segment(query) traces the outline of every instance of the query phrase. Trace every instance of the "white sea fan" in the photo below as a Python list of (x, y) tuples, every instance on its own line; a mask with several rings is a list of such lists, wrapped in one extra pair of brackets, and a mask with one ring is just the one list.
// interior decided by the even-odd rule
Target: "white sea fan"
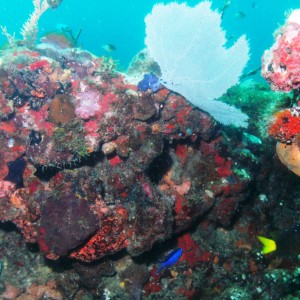
[(211, 2), (205, 0), (194, 7), (190, 7), (185, 4), (171, 3), (166, 5), (160, 4), (155, 5), (151, 13), (145, 17), (146, 27), (146, 37), (145, 42), (151, 57), (160, 65), (163, 80), (167, 88), (181, 94), (194, 105), (209, 113), (217, 120), (225, 125), (232, 124), (237, 126), (246, 127), (248, 117), (237, 108), (215, 100), (227, 91), (227, 89), (238, 83), (241, 74), (249, 58), (249, 46), (245, 36), (240, 37), (231, 48), (225, 48), (226, 39), (225, 34), (221, 27), (221, 14), (211, 10)]
[(21, 29), (21, 34), (23, 38), (24, 42), (26, 42), (29, 44), (35, 42), (38, 29), (38, 22), (42, 14), (49, 8), (49, 3), (45, 0), (33, 0), (34, 10), (30, 15), (28, 20), (24, 23)]

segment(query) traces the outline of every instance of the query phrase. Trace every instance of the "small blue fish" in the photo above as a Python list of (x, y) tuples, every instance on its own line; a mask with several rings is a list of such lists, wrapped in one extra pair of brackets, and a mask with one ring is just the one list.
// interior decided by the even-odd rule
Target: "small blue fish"
[(171, 266), (177, 262), (180, 258), (182, 256), (183, 250), (180, 248), (176, 248), (167, 255), (163, 261), (162, 261), (160, 266), (156, 272), (157, 275), (163, 268), (167, 268)]

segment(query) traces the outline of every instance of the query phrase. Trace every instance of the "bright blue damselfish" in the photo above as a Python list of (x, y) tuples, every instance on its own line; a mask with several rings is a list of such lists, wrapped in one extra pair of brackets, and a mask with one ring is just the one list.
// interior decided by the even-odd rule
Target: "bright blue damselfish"
[(167, 268), (171, 266), (177, 262), (180, 258), (182, 256), (183, 250), (181, 248), (177, 248), (175, 249), (169, 253), (161, 264), (156, 273), (159, 273), (163, 268)]
[(142, 92), (146, 92), (148, 90), (152, 90), (150, 91), (155, 92), (161, 88), (160, 85), (160, 80), (154, 75), (150, 73), (148, 74), (144, 74), (144, 78), (138, 83), (138, 90)]

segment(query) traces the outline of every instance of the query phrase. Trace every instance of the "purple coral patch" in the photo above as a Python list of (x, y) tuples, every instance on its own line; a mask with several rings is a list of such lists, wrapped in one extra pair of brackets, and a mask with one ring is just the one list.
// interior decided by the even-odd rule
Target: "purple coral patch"
[(149, 74), (145, 74), (143, 79), (138, 83), (138, 90), (144, 92), (148, 91), (146, 90), (152, 90), (150, 91), (155, 92), (161, 88), (160, 80), (154, 75), (150, 73)]
[(78, 199), (76, 197), (68, 195), (58, 199), (49, 198), (42, 210), (42, 228), (44, 228), (44, 241), (50, 251), (58, 255), (65, 255), (72, 249), (80, 245), (99, 228), (97, 217), (90, 209), (87, 201)]

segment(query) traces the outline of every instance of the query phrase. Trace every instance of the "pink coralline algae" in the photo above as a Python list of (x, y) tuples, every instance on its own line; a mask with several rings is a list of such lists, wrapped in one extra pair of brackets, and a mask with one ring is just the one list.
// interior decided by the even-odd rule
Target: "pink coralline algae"
[[(243, 160), (241, 144), (229, 145), (215, 121), (207, 114), (193, 107), (181, 96), (163, 88), (157, 91), (139, 92), (136, 85), (128, 84), (125, 76), (116, 72), (107, 62), (85, 51), (70, 49), (59, 50), (41, 49), (34, 51), (22, 48), (15, 51), (5, 50), (0, 66), (0, 144), (0, 160), (2, 167), (0, 171), (0, 221), (10, 221), (17, 225), (27, 242), (37, 243), (47, 258), (56, 259), (62, 256), (90, 262), (125, 249), (133, 256), (149, 251), (153, 245), (187, 229), (204, 215), (209, 222), (228, 226), (241, 203), (246, 199), (249, 185), (255, 174), (250, 163)], [(243, 172), (238, 172), (238, 168), (243, 168)]]
[(283, 91), (287, 92), (300, 87), (300, 15), (299, 10), (294, 10), (287, 19), (286, 23), (276, 31), (276, 42), (270, 49), (265, 51), (262, 61), (262, 75), (271, 83), (271, 88), (276, 91)]

